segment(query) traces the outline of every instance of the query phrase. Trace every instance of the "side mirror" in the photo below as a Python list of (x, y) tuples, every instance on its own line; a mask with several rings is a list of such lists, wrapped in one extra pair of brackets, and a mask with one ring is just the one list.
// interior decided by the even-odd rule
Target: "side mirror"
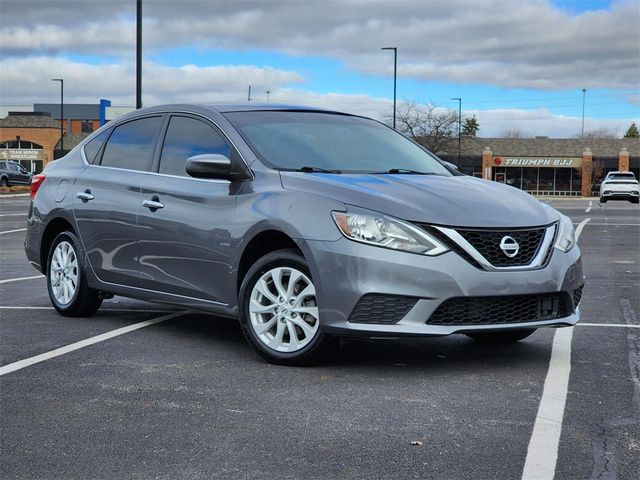
[(218, 154), (200, 154), (188, 158), (186, 164), (186, 171), (188, 175), (197, 178), (212, 178), (232, 180), (233, 175), (231, 169), (231, 160), (224, 155)]
[(447, 161), (441, 160), (441, 161), (448, 169), (459, 171), (459, 170), (458, 166), (452, 163)]

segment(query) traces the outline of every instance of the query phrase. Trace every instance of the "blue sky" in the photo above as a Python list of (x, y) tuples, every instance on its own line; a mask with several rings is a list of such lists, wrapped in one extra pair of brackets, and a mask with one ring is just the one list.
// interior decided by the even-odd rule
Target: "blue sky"
[[(144, 100), (146, 105), (175, 101), (246, 101), (246, 86), (252, 83), (255, 101), (266, 101), (268, 89), (274, 102), (311, 104), (379, 117), (389, 115), (393, 89), (393, 52), (379, 50), (384, 46), (398, 46), (398, 99), (458, 109), (453, 97), (461, 97), (464, 115), (478, 115), (482, 135), (495, 135), (506, 129), (518, 129), (532, 135), (569, 136), (576, 133), (582, 116), (582, 87), (587, 89), (585, 106), (586, 128), (609, 128), (621, 133), (631, 122), (640, 120), (640, 3), (636, 0), (445, 0), (291, 1), (168, 1), (144, 0)], [(47, 83), (51, 77), (65, 77), (68, 101), (93, 102), (106, 97), (121, 105), (133, 104), (134, 17), (131, 0), (104, 0), (99, 2), (3, 0), (3, 23), (0, 27), (0, 67), (4, 68), (0, 104), (55, 101), (56, 95)]]

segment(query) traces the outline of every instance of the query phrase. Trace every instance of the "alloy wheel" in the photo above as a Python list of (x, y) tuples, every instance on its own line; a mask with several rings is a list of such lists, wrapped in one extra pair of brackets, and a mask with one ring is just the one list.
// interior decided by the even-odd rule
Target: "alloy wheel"
[(309, 277), (302, 272), (292, 267), (278, 267), (269, 270), (262, 275), (255, 284), (252, 289), (249, 301), (249, 314), (252, 328), (260, 341), (269, 348), (279, 352), (295, 352), (302, 349), (311, 342), (318, 332), (319, 325), (318, 310), (315, 287)]
[(56, 247), (52, 255), (49, 280), (53, 295), (58, 303), (63, 306), (68, 305), (74, 297), (78, 288), (79, 271), (76, 253), (72, 245), (66, 241), (62, 241)]

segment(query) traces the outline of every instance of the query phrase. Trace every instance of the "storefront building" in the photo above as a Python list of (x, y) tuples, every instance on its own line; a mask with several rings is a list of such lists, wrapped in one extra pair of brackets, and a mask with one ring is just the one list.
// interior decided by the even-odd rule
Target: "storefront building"
[(6, 160), (18, 162), (31, 173), (40, 173), (49, 161), (59, 157), (63, 153), (69, 151), (90, 134), (64, 132), (64, 150), (60, 150), (60, 123), (45, 112), (11, 112), (4, 118), (0, 118), (0, 160)]
[(609, 170), (632, 171), (640, 179), (640, 139), (553, 139), (542, 137), (519, 139), (462, 137), (459, 156), (457, 138), (436, 155), (455, 164), (465, 173), (507, 184), (536, 195), (571, 196), (588, 196), (596, 194), (601, 180)]

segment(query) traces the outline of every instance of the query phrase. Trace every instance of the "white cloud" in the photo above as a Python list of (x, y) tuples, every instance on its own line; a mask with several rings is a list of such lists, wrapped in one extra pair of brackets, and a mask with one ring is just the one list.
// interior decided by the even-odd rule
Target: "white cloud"
[[(253, 99), (258, 102), (267, 102), (266, 90), (271, 90), (270, 99), (272, 103), (305, 105), (362, 115), (382, 120), (390, 114), (393, 105), (389, 99), (373, 97), (365, 94), (315, 93), (291, 85), (304, 86), (304, 78), (296, 72), (249, 65), (202, 67), (191, 65), (172, 67), (145, 61), (144, 70), (143, 101), (146, 106), (168, 103), (246, 103), (247, 85), (252, 84)], [(3, 73), (0, 94), (0, 104), (28, 104), (58, 101), (58, 84), (51, 84), (51, 77), (63, 76), (65, 80), (65, 101), (69, 103), (97, 103), (100, 97), (110, 99), (114, 105), (135, 105), (135, 68), (133, 63), (120, 63), (96, 65), (49, 57), (30, 57), (30, 58), (0, 60), (0, 69)], [(546, 109), (529, 110), (523, 109), (495, 109), (491, 110), (465, 110), (465, 115), (476, 115), (480, 124), (480, 135), (486, 137), (495, 136), (506, 129), (515, 128), (532, 135), (544, 135), (552, 137), (571, 137), (580, 131), (582, 118), (554, 115)], [(590, 130), (602, 127), (611, 128), (622, 134), (628, 127), (630, 120), (618, 119), (601, 120), (585, 118), (585, 129)]]
[[(636, 0), (620, 0), (609, 9), (570, 15), (542, 0), (367, 1), (359, 0), (327, 1), (145, 1), (144, 46), (150, 50), (193, 45), (213, 49), (268, 49), (295, 55), (324, 56), (340, 60), (351, 68), (367, 73), (390, 74), (390, 64), (379, 50), (380, 46), (398, 46), (400, 75), (417, 79), (546, 89), (583, 88), (637, 88), (640, 75), (640, 9)], [(119, 0), (94, 2), (54, 1), (45, 2), (2, 0), (3, 25), (0, 34), (0, 47), (6, 55), (71, 52), (131, 56), (134, 37), (134, 2)]]

